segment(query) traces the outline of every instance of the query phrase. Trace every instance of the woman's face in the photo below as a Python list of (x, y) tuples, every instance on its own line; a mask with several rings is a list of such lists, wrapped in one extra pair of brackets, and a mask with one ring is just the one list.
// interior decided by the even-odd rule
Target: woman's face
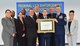
[(11, 11), (8, 11), (5, 13), (7, 17), (11, 17)]
[(74, 13), (70, 12), (72, 13), (69, 13), (69, 17), (70, 19), (74, 19)]
[(24, 15), (20, 12), (18, 15), (19, 18), (22, 18), (23, 16)]

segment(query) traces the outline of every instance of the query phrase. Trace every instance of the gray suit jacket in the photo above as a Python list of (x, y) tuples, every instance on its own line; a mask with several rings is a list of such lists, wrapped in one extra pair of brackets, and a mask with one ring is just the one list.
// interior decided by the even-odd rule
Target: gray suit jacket
[[(72, 35), (76, 35), (78, 30), (78, 21), (77, 20), (73, 20), (70, 27), (70, 31)], [(66, 34), (70, 33), (69, 32), (68, 25), (69, 20), (67, 21), (66, 30)]]
[(14, 20), (13, 18), (12, 21), (8, 18), (6, 17), (4, 18), (2, 18), (2, 27), (3, 25), (2, 37), (4, 44), (4, 46), (13, 46), (13, 39), (12, 35), (15, 31), (15, 27)]

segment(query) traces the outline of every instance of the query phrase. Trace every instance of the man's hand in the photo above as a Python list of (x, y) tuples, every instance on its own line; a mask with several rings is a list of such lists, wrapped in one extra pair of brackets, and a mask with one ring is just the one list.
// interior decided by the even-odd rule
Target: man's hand
[(25, 37), (25, 34), (23, 34), (22, 37)]
[(67, 36), (72, 36), (72, 34), (70, 33), (68, 33)]
[(54, 19), (54, 21), (58, 23), (57, 19)]
[(36, 20), (37, 24), (40, 20), (38, 19)]
[(15, 33), (13, 33), (12, 36), (15, 37)]

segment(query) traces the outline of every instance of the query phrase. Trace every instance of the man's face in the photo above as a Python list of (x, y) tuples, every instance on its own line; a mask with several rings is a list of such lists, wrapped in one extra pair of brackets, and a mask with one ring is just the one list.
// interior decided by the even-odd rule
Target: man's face
[(54, 12), (54, 8), (51, 7), (49, 10), (51, 14), (52, 13)]
[(46, 10), (42, 10), (44, 11), (42, 12), (45, 17), (47, 15), (47, 11)]
[(61, 8), (60, 7), (56, 7), (56, 11), (58, 14), (61, 10)]
[(29, 10), (29, 15), (33, 16), (34, 14), (34, 10)]
[(70, 13), (69, 14), (69, 18), (72, 19), (74, 18), (74, 13), (72, 12)]
[(39, 7), (37, 6), (35, 6), (34, 9), (35, 12), (38, 12), (39, 11)]

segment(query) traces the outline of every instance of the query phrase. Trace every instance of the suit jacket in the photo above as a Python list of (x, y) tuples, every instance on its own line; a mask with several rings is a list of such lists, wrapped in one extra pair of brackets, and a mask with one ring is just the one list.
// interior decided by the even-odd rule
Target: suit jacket
[[(23, 23), (22, 25), (22, 23), (19, 18), (18, 18), (16, 22), (15, 21), (16, 29), (17, 35), (16, 33), (17, 37), (23, 37), (21, 36), (25, 33), (26, 29), (24, 19), (23, 20), (24, 24)], [(23, 24), (24, 26), (25, 30), (24, 32), (23, 28)]]
[[(51, 13), (46, 16), (49, 16), (47, 17), (51, 19), (55, 18), (56, 20), (56, 13), (52, 13), (51, 15)], [(56, 25), (56, 21), (55, 24)], [(56, 30), (56, 26), (55, 27)]]
[(26, 23), (26, 30), (27, 28), (26, 33), (27, 38), (34, 37), (34, 38), (37, 37), (37, 24), (34, 18), (32, 18), (29, 16), (27, 16)]
[(6, 18), (2, 18), (2, 24), (3, 28), (2, 35), (3, 42), (5, 42), (4, 45), (7, 46), (13, 46), (13, 39), (12, 34), (15, 33), (15, 26), (13, 18), (11, 21), (10, 18), (4, 17)]
[(47, 15), (49, 19), (50, 18), (56, 18), (56, 14), (54, 13), (51, 14), (51, 13)]
[[(37, 17), (35, 13), (34, 12), (34, 15), (33, 17), (36, 21)], [(39, 13), (38, 18), (41, 17), (43, 16), (41, 15), (43, 14)]]
[(56, 14), (56, 18), (58, 22), (57, 24), (56, 22), (56, 28), (55, 35), (65, 35), (65, 27), (63, 26), (65, 26), (67, 22), (65, 21), (67, 21), (66, 16), (67, 15), (63, 13), (59, 13), (61, 14), (57, 16)]
[[(76, 35), (78, 30), (78, 21), (77, 20), (73, 20), (70, 27), (70, 31), (72, 35)], [(65, 30), (66, 28), (66, 32), (64, 33), (68, 34), (69, 33), (68, 24), (69, 20), (67, 20), (67, 24)]]
[(15, 26), (16, 32), (17, 30), (16, 28), (17, 24), (17, 20), (18, 19), (14, 18), (13, 17)]

